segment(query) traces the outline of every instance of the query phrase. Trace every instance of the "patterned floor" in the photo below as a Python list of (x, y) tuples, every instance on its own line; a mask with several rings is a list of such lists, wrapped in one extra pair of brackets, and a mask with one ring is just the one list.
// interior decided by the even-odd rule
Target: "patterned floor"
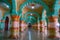
[(25, 31), (20, 33), (20, 38), (18, 39), (10, 39), (8, 38), (9, 34), (9, 32), (0, 32), (0, 40), (60, 40), (59, 38), (53, 38), (55, 39), (48, 38), (46, 34), (45, 33), (41, 33), (38, 31), (32, 29), (28, 29)]

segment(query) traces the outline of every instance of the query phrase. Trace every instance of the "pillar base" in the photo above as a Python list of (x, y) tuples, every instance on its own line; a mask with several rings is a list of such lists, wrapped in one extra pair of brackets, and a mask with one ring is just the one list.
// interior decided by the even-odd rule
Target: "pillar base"
[(44, 28), (45, 30), (44, 21), (40, 21), (40, 32), (45, 32), (45, 31)]
[(41, 27), (40, 28), (40, 32), (44, 32), (43, 28), (44, 29), (45, 28)]
[(50, 28), (49, 26), (48, 31), (48, 38), (60, 38), (59, 31), (58, 32), (57, 28)]
[(55, 36), (52, 35), (48, 36), (48, 38), (60, 38), (59, 36)]
[(19, 39), (19, 36), (17, 35), (10, 35), (9, 38), (14, 39)]
[(48, 38), (56, 38), (56, 36), (48, 36)]
[(60, 35), (59, 30), (56, 35), (56, 38), (60, 38)]

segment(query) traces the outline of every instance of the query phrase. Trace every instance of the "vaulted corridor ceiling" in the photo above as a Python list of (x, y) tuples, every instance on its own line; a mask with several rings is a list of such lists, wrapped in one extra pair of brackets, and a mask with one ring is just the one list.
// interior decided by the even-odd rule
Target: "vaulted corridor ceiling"
[[(2, 8), (9, 10), (10, 12), (14, 12), (13, 15), (16, 15), (16, 14), (20, 16), (23, 16), (24, 15), (27, 14), (26, 17), (28, 17), (28, 18), (26, 18), (26, 20), (30, 19), (30, 17), (37, 21), (36, 19), (39, 18), (40, 20), (43, 20), (44, 18), (42, 18), (43, 14), (47, 16), (52, 16), (54, 14), (55, 9), (54, 6), (56, 2), (56, 0), (54, 0), (52, 1), (52, 0), (40, 0), (40, 1), (39, 0), (37, 1), (37, 0), (30, 0), (30, 1), (29, 0), (15, 0), (14, 2), (13, 0), (7, 0), (5, 1), (5, 0), (1, 0), (0, 3), (1, 4)], [(21, 17), (20, 20), (24, 20), (25, 21), (24, 17)], [(45, 9), (46, 10), (46, 13), (43, 13)], [(39, 17), (34, 17), (36, 16), (39, 15)], [(35, 14), (33, 14), (34, 12), (37, 12)], [(30, 13), (30, 14), (27, 14), (27, 13)], [(60, 2), (58, 4), (60, 4)], [(14, 14), (14, 13), (16, 13)], [(56, 9), (57, 10), (57, 9)], [(6, 10), (5, 11), (6, 11)], [(33, 12), (33, 13), (32, 12)], [(32, 14), (32, 15), (31, 15)], [(37, 15), (36, 15), (37, 14)]]
[[(25, 29), (27, 29), (27, 26), (30, 24), (31, 24), (33, 29), (39, 30), (40, 32), (45, 32), (47, 30), (49, 31), (49, 35), (51, 36), (52, 35), (54, 37), (56, 36), (57, 37), (57, 34), (59, 30), (58, 29), (59, 29), (58, 27), (59, 27), (59, 23), (60, 23), (60, 0), (0, 0), (0, 25), (1, 27), (0, 27), (0, 30), (8, 30), (8, 26), (10, 28), (9, 31), (11, 31), (11, 34), (10, 37), (12, 37), (12, 38), (18, 38), (19, 37), (19, 31), (24, 31)], [(58, 35), (59, 38), (60, 38), (60, 36)], [(51, 30), (53, 30), (53, 32)], [(9, 21), (9, 22), (6, 22)], [(8, 20), (6, 21), (6, 20)], [(6, 28), (4, 29), (4, 28)], [(54, 33), (56, 33), (54, 34)], [(8, 19), (7, 18), (8, 18)], [(52, 33), (52, 34), (51, 34)], [(56, 35), (55, 35), (56, 34)]]

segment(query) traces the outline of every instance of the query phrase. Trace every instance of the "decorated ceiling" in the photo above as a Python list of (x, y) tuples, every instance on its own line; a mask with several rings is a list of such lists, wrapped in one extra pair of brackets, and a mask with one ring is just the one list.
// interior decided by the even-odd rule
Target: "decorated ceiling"
[[(0, 0), (0, 8), (3, 12), (4, 10), (3, 15), (4, 19), (7, 14), (16, 15), (20, 16), (20, 20), (22, 20), (26, 22), (26, 23), (30, 23), (29, 22), (33, 24), (38, 22), (37, 21), (37, 20), (41, 21), (42, 19), (43, 21), (46, 20), (46, 17), (53, 16), (58, 16), (60, 7), (60, 0)], [(9, 13), (6, 13), (7, 12)]]

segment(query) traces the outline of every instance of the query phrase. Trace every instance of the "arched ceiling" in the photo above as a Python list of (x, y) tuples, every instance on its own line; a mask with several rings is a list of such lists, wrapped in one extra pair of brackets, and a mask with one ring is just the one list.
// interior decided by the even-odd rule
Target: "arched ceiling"
[[(29, 11), (31, 12), (35, 12), (33, 11), (38, 12), (36, 13), (40, 15), (40, 17), (42, 17), (42, 13), (44, 6), (41, 6), (39, 3), (38, 5), (33, 3), (34, 4), (29, 4), (25, 6), (22, 7), (24, 7), (21, 13), (22, 15), (23, 13), (23, 15)], [(49, 8), (51, 12), (53, 10), (53, 6), (55, 5), (53, 5), (55, 1), (56, 0), (42, 0)], [(27, 0), (16, 0), (17, 6), (17, 11), (20, 11), (20, 6)], [(12, 8), (12, 0), (2, 0), (0, 1), (4, 1), (8, 3), (8, 5), (9, 3)], [(28, 17), (26, 22), (30, 22), (29, 21), (35, 23), (31, 20), (28, 21), (28, 20), (31, 16), (29, 15), (30, 16), (26, 16)], [(34, 10), (33, 8), (32, 10), (32, 6), (35, 6)], [(33, 17), (32, 17), (33, 19), (35, 18)], [(37, 5), (37, 6), (36, 7), (36, 5)]]
[[(48, 8), (52, 8), (53, 4), (54, 4), (55, 0), (41, 0), (43, 1), (50, 7)], [(27, 0), (16, 0), (16, 1), (18, 5), (17, 6), (17, 10), (19, 10), (20, 5), (26, 1)], [(9, 3), (12, 4), (12, 0), (3, 0), (4, 1)], [(0, 0), (1, 2), (2, 0)]]
[(31, 9), (26, 6), (23, 10), (22, 12), (23, 14), (29, 11), (34, 11), (39, 13), (40, 15), (42, 13), (43, 7), (41, 6), (37, 8), (32, 10), (33, 9)]
[[(55, 0), (41, 0), (44, 1), (51, 9), (53, 5)], [(27, 0), (16, 0), (16, 1), (18, 5), (17, 6), (17, 11), (19, 9), (20, 5), (26, 1)], [(9, 3), (12, 4), (12, 0), (2, 0), (5, 1)], [(1, 1), (1, 0), (0, 0), (0, 1)]]

